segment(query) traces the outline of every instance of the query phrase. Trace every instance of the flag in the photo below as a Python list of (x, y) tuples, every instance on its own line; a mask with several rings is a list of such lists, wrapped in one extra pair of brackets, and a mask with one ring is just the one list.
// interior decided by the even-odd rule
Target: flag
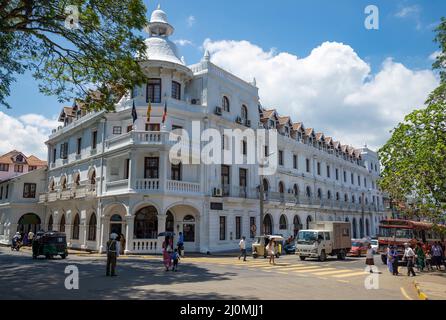
[(150, 98), (149, 100), (147, 112), (147, 123), (150, 123), (150, 120), (152, 108)]
[(166, 120), (167, 114), (167, 101), (165, 101), (164, 110), (162, 118), (162, 123), (164, 124)]
[(138, 117), (137, 118), (137, 113), (134, 100), (133, 99), (132, 115), (133, 120), (133, 124), (135, 123)]

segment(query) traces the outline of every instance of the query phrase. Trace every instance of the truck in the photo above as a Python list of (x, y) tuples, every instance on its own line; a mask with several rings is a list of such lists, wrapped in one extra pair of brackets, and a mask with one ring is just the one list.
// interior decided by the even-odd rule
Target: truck
[(308, 258), (317, 258), (321, 261), (325, 261), (328, 256), (337, 256), (337, 259), (344, 260), (351, 247), (351, 226), (349, 222), (320, 221), (318, 222), (310, 223), (308, 230), (299, 230), (296, 242), (296, 253), (302, 261)]

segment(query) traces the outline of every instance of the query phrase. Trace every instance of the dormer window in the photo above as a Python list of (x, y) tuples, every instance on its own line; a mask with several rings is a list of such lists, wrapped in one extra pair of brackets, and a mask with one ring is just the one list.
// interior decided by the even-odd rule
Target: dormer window
[(267, 127), (271, 128), (275, 128), (275, 121), (273, 120), (269, 120), (269, 126)]
[(228, 97), (227, 96), (223, 96), (222, 101), (222, 107), (224, 111), (229, 112), (230, 112), (230, 102)]
[(242, 105), (241, 110), (241, 118), (244, 124), (248, 119), (248, 110), (246, 105)]

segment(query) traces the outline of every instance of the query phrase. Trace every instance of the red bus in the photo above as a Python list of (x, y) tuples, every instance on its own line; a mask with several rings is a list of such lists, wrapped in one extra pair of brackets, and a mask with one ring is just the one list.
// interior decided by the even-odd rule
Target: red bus
[[(398, 253), (401, 260), (404, 253), (404, 244), (408, 243), (413, 247), (418, 243), (428, 244), (431, 245), (435, 242), (444, 242), (444, 232), (440, 232), (433, 229), (434, 225), (431, 223), (407, 220), (389, 219), (380, 221), (378, 242), (379, 244), (378, 251), (381, 255), (382, 263), (387, 264), (387, 248), (389, 245), (393, 245), (397, 246)], [(438, 226), (441, 228), (445, 228), (445, 226)]]

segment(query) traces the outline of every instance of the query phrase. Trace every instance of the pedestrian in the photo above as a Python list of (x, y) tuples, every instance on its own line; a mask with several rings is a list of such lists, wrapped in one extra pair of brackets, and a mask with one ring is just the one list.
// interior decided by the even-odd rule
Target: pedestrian
[(432, 255), (432, 262), (436, 267), (436, 269), (440, 271), (441, 269), (441, 258), (443, 253), (442, 252), (441, 246), (437, 243), (439, 242), (435, 242), (431, 249)]
[(163, 249), (163, 262), (167, 272), (168, 271), (171, 266), (171, 251), (170, 253), (166, 247), (164, 248)]
[(177, 272), (178, 266), (178, 265), (180, 258), (178, 253), (178, 249), (174, 249), (174, 251), (171, 255), (171, 261), (173, 262), (172, 271)]
[(425, 255), (425, 262), (426, 268), (428, 271), (432, 271), (433, 270), (432, 267), (432, 256), (430, 251), (428, 250)]
[(398, 276), (399, 274), (399, 257), (397, 248), (398, 247), (394, 246), (391, 252), (392, 256), (392, 273), (394, 276)]
[(106, 276), (110, 276), (113, 277), (117, 276), (116, 273), (117, 257), (119, 256), (120, 250), (120, 244), (117, 240), (118, 236), (116, 233), (112, 233), (111, 235), (110, 233), (110, 239), (107, 243), (107, 263)]
[(419, 272), (420, 272), (424, 271), (425, 265), (425, 254), (422, 246), (421, 243), (418, 243), (416, 248), (415, 251), (417, 262), (417, 267)]
[(240, 253), (240, 255), (238, 257), (239, 261), (242, 256), (244, 257), (244, 260), (242, 261), (246, 261), (246, 255), (247, 257), (246, 250), (246, 240), (245, 236), (243, 236), (239, 243)]
[(390, 273), (394, 274), (393, 267), (393, 258), (394, 260), (393, 253), (393, 247), (389, 245), (387, 248), (387, 266)]
[(368, 243), (367, 251), (366, 256), (366, 265), (368, 266), (370, 273), (373, 273), (373, 269), (372, 266), (374, 266), (374, 251), (371, 245), (371, 243)]
[(34, 237), (35, 235), (32, 231), (31, 229), (28, 234), (28, 240), (31, 245), (33, 242)]
[(23, 237), (23, 244), (24, 246), (28, 246), (28, 233), (25, 233)]
[(124, 253), (126, 242), (126, 240), (123, 234), (121, 232), (120, 237), (120, 255), (123, 255)]
[(184, 257), (184, 240), (183, 233), (181, 232), (179, 232), (179, 238), (177, 244), (178, 251), (181, 257)]
[(413, 275), (411, 276), (416, 276), (414, 269), (413, 269), (415, 257), (415, 253), (408, 243), (405, 243), (405, 251), (403, 256), (403, 260), (407, 261), (408, 276)]
[(269, 263), (275, 265), (275, 243), (274, 239), (271, 239), (267, 245), (266, 248), (267, 252), (269, 256)]

